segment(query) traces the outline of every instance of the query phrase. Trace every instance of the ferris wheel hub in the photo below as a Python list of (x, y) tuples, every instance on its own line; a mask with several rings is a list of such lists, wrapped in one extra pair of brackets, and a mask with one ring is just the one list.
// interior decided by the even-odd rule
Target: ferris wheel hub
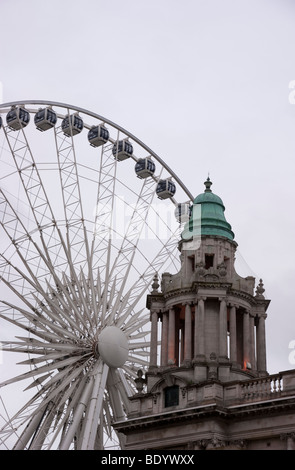
[(98, 338), (97, 346), (97, 350), (99, 354), (103, 360), (108, 366), (113, 368), (122, 367), (125, 363), (128, 357), (129, 351), (129, 347), (127, 338), (123, 331), (119, 328), (115, 326), (106, 326), (101, 332)]

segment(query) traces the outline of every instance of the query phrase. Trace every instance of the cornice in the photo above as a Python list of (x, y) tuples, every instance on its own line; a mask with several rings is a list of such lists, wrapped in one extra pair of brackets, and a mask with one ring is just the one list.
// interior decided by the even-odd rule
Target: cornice
[(226, 413), (223, 408), (218, 406), (214, 404), (210, 404), (194, 408), (175, 410), (158, 414), (147, 415), (140, 417), (135, 417), (133, 418), (129, 416), (127, 421), (123, 421), (119, 422), (113, 424), (115, 429), (121, 432), (138, 428), (153, 426), (156, 424), (158, 426), (174, 423), (185, 420), (191, 420), (195, 418), (203, 418), (207, 416), (216, 415), (225, 417)]
[[(147, 295), (146, 307), (150, 309), (152, 304), (155, 303), (162, 304), (163, 308), (165, 308), (166, 303), (175, 298), (182, 298), (178, 301), (183, 301), (183, 297), (189, 296), (197, 298), (200, 289), (204, 295), (204, 291), (208, 290), (209, 296), (214, 296), (214, 291), (216, 291), (216, 296), (220, 296), (218, 290), (224, 290), (228, 303), (235, 303), (239, 305), (239, 301), (243, 303), (247, 303), (250, 308), (258, 306), (264, 306), (266, 310), (271, 300), (257, 298), (245, 291), (234, 289), (232, 287), (232, 283), (217, 281), (213, 282), (203, 281), (195, 281), (189, 286), (172, 289), (170, 291), (163, 293), (152, 293)], [(244, 304), (239, 306), (248, 308)]]
[(239, 299), (245, 301), (252, 306), (255, 306), (256, 304), (254, 296), (244, 291), (234, 289), (230, 288), (228, 292), (228, 297), (232, 297), (235, 299)]
[(123, 421), (114, 423), (114, 427), (117, 431), (122, 432), (134, 431), (136, 429), (158, 426), (156, 428), (179, 422), (197, 420), (211, 417), (216, 418), (223, 419), (227, 421), (243, 417), (258, 416), (264, 417), (291, 411), (295, 411), (295, 396), (278, 399), (274, 399), (246, 404), (238, 405), (234, 405), (227, 407), (215, 404), (211, 404), (171, 411), (158, 414), (154, 414), (137, 417), (133, 417), (129, 416), (127, 421)]

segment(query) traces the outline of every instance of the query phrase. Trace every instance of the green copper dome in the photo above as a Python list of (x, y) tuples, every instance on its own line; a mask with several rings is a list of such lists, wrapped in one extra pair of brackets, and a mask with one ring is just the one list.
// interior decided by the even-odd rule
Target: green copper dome
[(222, 236), (232, 240), (234, 239), (234, 234), (231, 229), (231, 225), (226, 220), (224, 214), (225, 208), (220, 197), (213, 193), (212, 194), (211, 187), (212, 183), (209, 178), (204, 183), (206, 188), (204, 192), (196, 197), (193, 203), (192, 210), (192, 214), (189, 221), (185, 225), (182, 234), (182, 240), (188, 240), (195, 236), (203, 235), (218, 236)]

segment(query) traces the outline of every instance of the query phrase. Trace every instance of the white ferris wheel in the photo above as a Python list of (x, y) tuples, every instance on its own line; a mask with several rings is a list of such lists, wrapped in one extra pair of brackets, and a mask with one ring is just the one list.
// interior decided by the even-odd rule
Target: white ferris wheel
[(149, 344), (149, 314), (145, 307), (145, 299), (156, 273), (177, 271), (179, 267), (178, 239), (181, 227), (174, 214), (185, 220), (193, 197), (174, 172), (153, 151), (134, 136), (113, 122), (90, 111), (61, 103), (40, 101), (27, 101), (0, 104), (0, 341), (0, 449), (100, 449), (123, 445), (122, 436), (116, 436), (111, 423), (125, 418), (129, 405), (128, 397), (136, 392), (134, 385), (138, 370), (148, 368)]

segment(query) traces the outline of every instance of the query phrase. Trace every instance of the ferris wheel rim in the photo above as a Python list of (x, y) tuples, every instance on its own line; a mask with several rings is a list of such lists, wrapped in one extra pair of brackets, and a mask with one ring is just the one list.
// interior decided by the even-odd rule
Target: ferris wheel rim
[(186, 194), (192, 203), (195, 198), (186, 186), (173, 170), (169, 167), (163, 159), (148, 146), (144, 142), (121, 126), (107, 118), (103, 116), (84, 108), (78, 107), (78, 106), (60, 102), (47, 100), (18, 100), (12, 102), (0, 103), (0, 114), (2, 108), (11, 107), (21, 105), (25, 106), (30, 105), (55, 106), (56, 107), (70, 109), (76, 112), (85, 114), (90, 116), (111, 126), (120, 132), (126, 135), (135, 142), (143, 148), (155, 158), (175, 180)]

